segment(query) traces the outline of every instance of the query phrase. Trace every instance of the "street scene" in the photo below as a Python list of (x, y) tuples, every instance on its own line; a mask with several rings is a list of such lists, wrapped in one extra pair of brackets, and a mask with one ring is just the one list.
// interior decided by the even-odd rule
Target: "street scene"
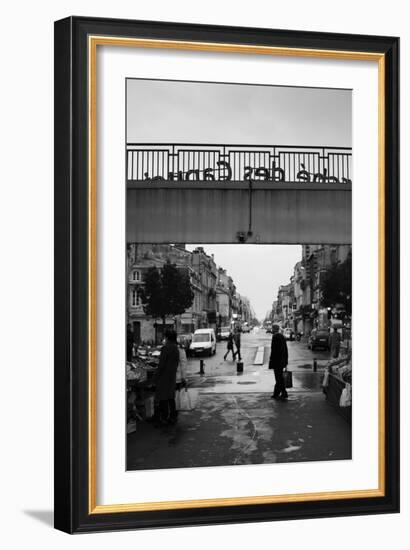
[[(343, 389), (351, 383), (351, 349), (349, 301), (325, 307), (323, 295), (332, 273), (350, 258), (350, 247), (297, 247), (296, 256), (301, 251), (301, 259), (294, 265), (288, 284), (271, 287), (271, 296), (262, 297), (271, 307), (259, 321), (250, 299), (238, 291), (239, 286), (227, 270), (218, 264), (219, 254), (207, 254), (208, 246), (162, 245), (128, 245), (127, 422), (127, 470), (335, 460), (351, 459), (351, 398), (340, 406)], [(175, 372), (171, 394), (162, 395), (163, 383), (159, 378), (161, 357), (174, 344), (166, 341), (175, 334), (175, 345), (184, 355), (182, 372)], [(275, 397), (278, 370), (274, 363), (272, 340), (280, 334), (287, 349), (286, 373), (291, 373), (291, 383)], [(166, 302), (156, 274), (170, 279), (166, 284), (169, 292), (174, 282), (182, 305), (179, 310), (175, 299), (171, 301), (175, 313), (166, 312)], [(161, 295), (160, 304), (156, 304), (155, 295)], [(184, 283), (188, 297), (182, 291)], [(182, 277), (176, 281), (178, 271)], [(180, 354), (175, 361), (181, 363)]]
[(126, 364), (126, 428), (127, 470), (136, 470), (342, 460), (352, 458), (352, 197), (353, 175), (352, 125), (352, 90), (238, 83), (128, 78), (126, 84), (127, 125), (125, 150), (126, 206), (126, 291)]
[[(311, 352), (304, 343), (294, 341), (289, 343), (289, 365), (293, 373), (293, 388), (288, 390), (289, 398), (285, 403), (270, 400), (274, 384), (274, 374), (268, 367), (271, 335), (263, 329), (255, 328), (251, 333), (242, 335), (242, 352), (245, 372), (238, 374), (235, 362), (222, 360), (227, 348), (224, 342), (218, 342), (216, 356), (204, 359), (204, 374), (200, 375), (200, 359), (189, 358), (187, 373), (190, 387), (198, 392), (198, 400), (195, 409), (190, 411), (179, 411), (178, 424), (157, 430), (153, 429), (150, 423), (139, 422), (136, 431), (128, 436), (128, 458), (127, 469), (140, 469), (251, 464), (343, 459), (351, 458), (350, 425), (327, 403), (321, 387), (322, 367), (329, 358), (329, 351)], [(315, 357), (320, 365), (319, 372), (312, 371)], [(262, 358), (255, 364), (257, 356)]]

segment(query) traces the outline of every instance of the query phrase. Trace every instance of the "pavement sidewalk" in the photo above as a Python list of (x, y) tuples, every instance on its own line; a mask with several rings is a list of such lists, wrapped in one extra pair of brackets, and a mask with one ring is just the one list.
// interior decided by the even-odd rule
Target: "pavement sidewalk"
[(245, 384), (250, 381), (245, 377), (235, 382), (222, 381), (212, 386), (205, 381), (200, 389), (198, 405), (194, 411), (180, 412), (177, 425), (156, 430), (151, 423), (137, 422), (137, 431), (128, 436), (127, 449), (127, 469), (147, 469), (219, 466), (272, 463), (338, 460), (347, 460), (351, 458), (351, 427), (326, 401), (322, 391), (304, 389), (302, 385), (290, 391), (289, 401), (277, 401), (270, 399), (270, 393), (249, 390), (255, 384)]

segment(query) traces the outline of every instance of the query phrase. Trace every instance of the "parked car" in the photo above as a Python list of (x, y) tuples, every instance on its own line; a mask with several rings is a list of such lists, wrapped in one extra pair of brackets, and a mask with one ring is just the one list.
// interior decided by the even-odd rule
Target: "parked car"
[(315, 349), (320, 347), (326, 350), (329, 350), (329, 334), (327, 329), (313, 329), (309, 337), (308, 342), (308, 346), (312, 351)]
[(216, 353), (216, 339), (214, 329), (208, 328), (196, 330), (192, 338), (192, 341), (189, 347), (189, 350), (192, 355), (201, 355), (201, 354), (210, 356)]
[(285, 328), (283, 332), (283, 334), (286, 340), (288, 340), (293, 341), (295, 337), (293, 330), (289, 328)]
[(219, 334), (219, 339), (222, 340), (227, 340), (229, 336), (231, 330), (229, 326), (225, 326), (227, 327), (221, 327), (218, 334)]

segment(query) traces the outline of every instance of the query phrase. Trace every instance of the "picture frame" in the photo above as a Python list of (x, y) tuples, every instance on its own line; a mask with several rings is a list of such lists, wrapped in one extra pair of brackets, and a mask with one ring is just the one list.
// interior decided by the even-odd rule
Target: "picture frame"
[[(55, 490), (55, 527), (68, 533), (313, 518), (399, 512), (399, 38), (372, 36), (156, 22), (72, 17), (55, 22), (55, 354)], [(96, 124), (97, 102), (97, 51), (102, 45), (151, 49), (155, 51), (181, 50), (191, 52), (250, 54), (267, 56), (367, 61), (378, 63), (378, 124), (379, 300), (378, 385), (379, 483), (376, 489), (279, 495), (251, 496), (217, 499), (128, 504), (99, 504), (97, 500), (96, 472), (98, 457), (96, 441), (97, 403), (97, 246), (97, 148), (98, 132)]]

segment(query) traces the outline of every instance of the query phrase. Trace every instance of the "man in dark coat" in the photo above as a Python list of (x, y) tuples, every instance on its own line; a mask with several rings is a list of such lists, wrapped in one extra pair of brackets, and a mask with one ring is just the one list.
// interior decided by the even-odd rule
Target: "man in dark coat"
[(274, 370), (276, 384), (275, 384), (273, 394), (271, 397), (275, 399), (288, 399), (288, 394), (285, 387), (283, 372), (288, 363), (288, 350), (286, 341), (284, 337), (279, 331), (279, 325), (274, 324), (272, 327), (272, 333), (271, 352), (269, 364), (269, 368)]
[(177, 415), (175, 401), (176, 374), (179, 361), (179, 352), (177, 344), (177, 337), (175, 331), (167, 331), (165, 335), (166, 341), (161, 351), (156, 377), (156, 388), (155, 397), (158, 403), (159, 420), (159, 424), (175, 423)]

